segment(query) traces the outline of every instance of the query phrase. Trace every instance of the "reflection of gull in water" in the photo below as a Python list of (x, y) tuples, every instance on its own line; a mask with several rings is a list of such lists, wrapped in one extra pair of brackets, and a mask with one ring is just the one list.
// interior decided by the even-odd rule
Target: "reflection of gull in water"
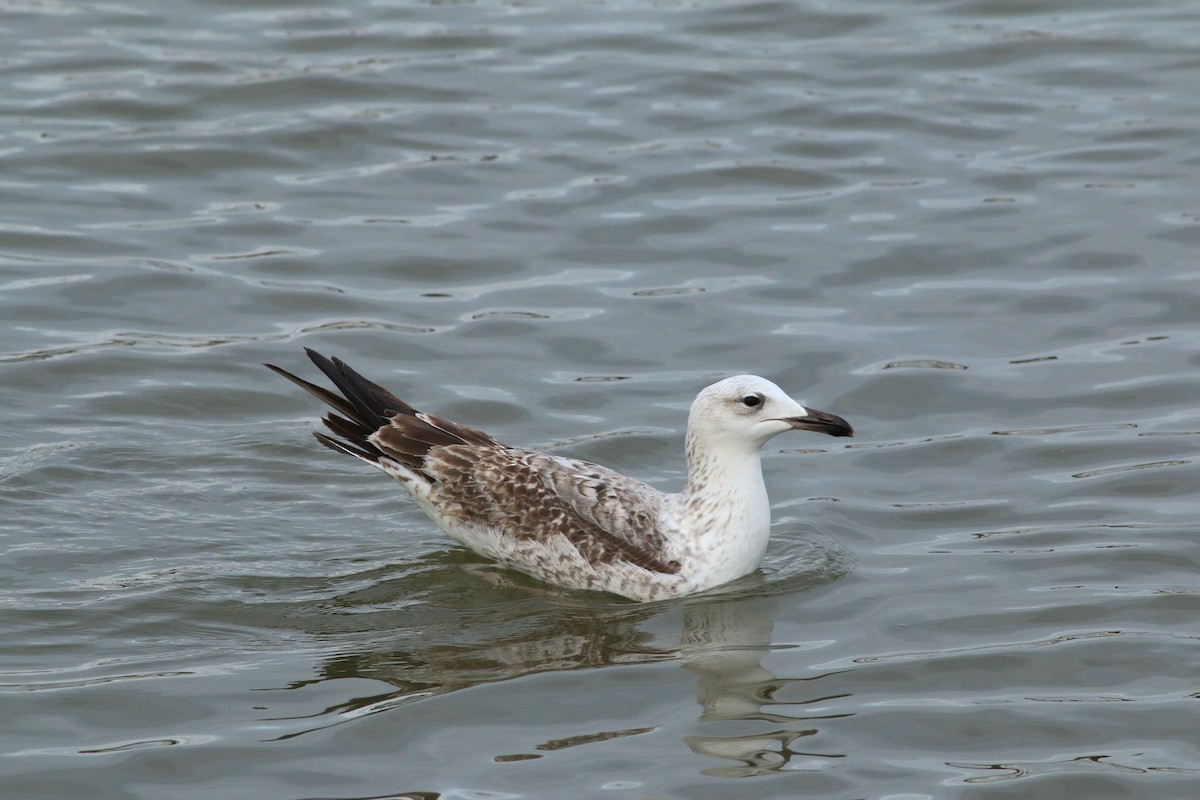
[[(548, 673), (591, 673), (573, 685), (611, 685), (631, 670), (641, 676), (625, 689), (646, 704), (615, 702), (589, 713), (572, 704), (536, 705), (495, 742), (483, 737), (477, 745), (496, 762), (534, 761), (559, 752), (641, 737), (660, 737), (658, 745), (678, 750), (680, 738), (693, 753), (720, 761), (701, 767), (706, 775), (729, 777), (760, 775), (782, 770), (819, 769), (838, 757), (817, 734), (827, 720), (845, 715), (837, 695), (828, 688), (831, 676), (780, 677), (762, 662), (776, 648), (772, 618), (781, 606), (772, 597), (790, 596), (840, 577), (848, 566), (838, 552), (825, 552), (819, 544), (795, 547), (787, 555), (809, 561), (809, 571), (780, 582), (740, 581), (741, 590), (688, 598), (666, 607), (597, 601), (565, 592), (546, 592), (524, 582), (501, 589), (508, 601), (496, 604), (496, 593), (464, 590), (478, 578), (456, 566), (454, 554), (442, 553), (418, 571), (378, 586), (363, 598), (356, 591), (338, 598), (315, 617), (308, 602), (294, 608), (340, 643), (313, 680), (291, 684), (291, 690), (324, 683), (316, 714), (303, 694), (291, 701), (306, 709), (300, 714), (270, 718), (281, 739), (291, 739), (382, 714), (404, 719), (410, 706), (462, 691)], [(514, 694), (537, 704), (554, 685), (554, 679), (540, 690), (527, 680), (515, 688), (477, 694), (474, 702), (506, 708)], [(694, 696), (665, 662), (672, 662), (696, 677)], [(698, 720), (688, 724), (684, 710), (689, 694), (703, 708)], [(387, 589), (383, 607), (393, 607), (396, 598), (423, 597), (422, 601), (381, 612), (379, 590)], [(509, 574), (490, 565), (478, 564), (499, 581)], [(360, 647), (346, 646), (345, 635), (361, 631)], [(415, 717), (428, 720), (439, 715), (436, 704)], [(632, 742), (608, 753), (644, 747)], [(666, 668), (648, 673), (644, 668), (653, 663)], [(331, 693), (343, 701), (329, 703)]]
[(336, 435), (315, 434), (322, 444), (371, 464), (400, 482), (420, 507), (451, 538), (496, 561), (558, 586), (607, 591), (640, 601), (683, 596), (724, 584), (755, 570), (763, 559), (770, 528), (770, 509), (760, 467), (760, 447), (776, 434), (797, 429), (851, 437), (852, 427), (838, 416), (800, 406), (772, 382), (749, 374), (726, 379), (702, 390), (691, 406), (686, 437), (688, 480), (682, 492), (667, 495), (640, 481), (595, 464), (506, 446), (484, 432), (418, 411), (343, 363), (308, 350), (309, 357), (336, 386), (340, 395), (268, 365), (332, 407), (323, 422)]
[(694, 753), (739, 762), (703, 769), (704, 774), (716, 777), (750, 777), (799, 767), (803, 764), (821, 764), (842, 755), (801, 750), (800, 743), (819, 733), (812, 723), (824, 718), (846, 716), (842, 714), (783, 714), (769, 709), (779, 706), (825, 702), (835, 698), (809, 698), (793, 704), (776, 698), (775, 694), (786, 686), (801, 684), (794, 679), (781, 679), (762, 665), (761, 660), (772, 647), (773, 624), (759, 597), (720, 603), (711, 603), (685, 609), (682, 656), (684, 668), (697, 675), (697, 700), (703, 708), (701, 723), (737, 720), (771, 723), (772, 729), (731, 735), (726, 730), (718, 734), (691, 734), (683, 740)]

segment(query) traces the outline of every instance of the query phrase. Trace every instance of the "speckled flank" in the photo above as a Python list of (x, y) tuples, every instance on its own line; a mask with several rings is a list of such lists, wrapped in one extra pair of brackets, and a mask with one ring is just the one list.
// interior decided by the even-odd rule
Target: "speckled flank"
[(850, 426), (836, 416), (803, 408), (770, 382), (751, 375), (727, 379), (702, 390), (691, 407), (686, 444), (689, 480), (681, 493), (666, 495), (637, 480), (595, 464), (506, 446), (484, 432), (417, 411), (336, 359), (328, 359), (310, 350), (308, 355), (341, 392), (340, 396), (272, 365), (266, 365), (334, 408), (323, 420), (334, 436), (315, 434), (324, 445), (370, 463), (398, 480), (436, 524), (455, 540), (510, 567), (560, 586), (608, 591), (639, 601), (686, 595), (727, 582), (756, 569), (765, 551), (770, 525), (769, 505), (761, 473), (758, 450), (769, 438), (788, 429), (804, 428), (836, 435), (853, 435)]

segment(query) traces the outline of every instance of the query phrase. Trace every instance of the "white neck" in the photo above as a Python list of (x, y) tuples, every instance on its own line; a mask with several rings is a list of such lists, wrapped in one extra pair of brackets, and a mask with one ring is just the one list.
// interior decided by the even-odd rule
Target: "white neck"
[(744, 442), (705, 442), (689, 431), (686, 444), (688, 481), (677, 497), (680, 523), (689, 529), (687, 535), (710, 555), (711, 575), (702, 576), (705, 585), (714, 586), (748, 573), (757, 567), (765, 551), (770, 530), (770, 507), (762, 475), (759, 449)]

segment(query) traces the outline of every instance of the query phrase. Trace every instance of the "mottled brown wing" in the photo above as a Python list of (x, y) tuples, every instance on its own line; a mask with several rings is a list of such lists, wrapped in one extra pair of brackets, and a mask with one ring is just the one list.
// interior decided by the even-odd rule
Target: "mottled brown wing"
[(424, 467), (426, 456), (432, 448), (463, 444), (496, 447), (502, 446), (487, 434), (479, 430), (426, 413), (416, 412), (411, 414), (399, 413), (392, 416), (367, 439), (385, 455), (419, 471), (428, 472)]
[(680, 564), (663, 556), (664, 536), (657, 526), (658, 512), (654, 489), (598, 465), (513, 448), (457, 445), (431, 449), (423, 467), (438, 481), (433, 491), (443, 511), (466, 522), (483, 522), (516, 537), (545, 541), (559, 535), (568, 540), (588, 563), (595, 565), (622, 561), (662, 574), (677, 574)]

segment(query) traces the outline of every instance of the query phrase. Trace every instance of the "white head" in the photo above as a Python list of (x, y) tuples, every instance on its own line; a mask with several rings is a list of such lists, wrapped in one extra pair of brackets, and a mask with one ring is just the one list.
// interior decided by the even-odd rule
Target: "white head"
[(835, 436), (853, 436), (853, 430), (845, 420), (835, 415), (802, 406), (771, 381), (752, 375), (740, 375), (723, 380), (702, 390), (692, 404), (689, 415), (689, 434), (706, 444), (755, 452), (772, 437), (789, 430), (811, 430)]

